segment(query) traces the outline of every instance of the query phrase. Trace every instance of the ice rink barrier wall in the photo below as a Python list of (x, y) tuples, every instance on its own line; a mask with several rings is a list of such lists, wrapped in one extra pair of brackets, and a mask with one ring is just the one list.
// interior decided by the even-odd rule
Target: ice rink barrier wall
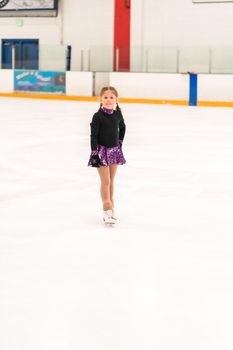
[(50, 94), (38, 93), (14, 92), (14, 70), (0, 70), (0, 96), (18, 97), (25, 98), (37, 98), (85, 101), (97, 101), (99, 92), (102, 86), (112, 85), (118, 89), (121, 102), (130, 103), (146, 103), (169, 104), (199, 106), (220, 106), (233, 107), (233, 75), (223, 74), (197, 74), (193, 73), (189, 74), (147, 73), (103, 72), (84, 72), (70, 71), (65, 73), (66, 77), (66, 94)]

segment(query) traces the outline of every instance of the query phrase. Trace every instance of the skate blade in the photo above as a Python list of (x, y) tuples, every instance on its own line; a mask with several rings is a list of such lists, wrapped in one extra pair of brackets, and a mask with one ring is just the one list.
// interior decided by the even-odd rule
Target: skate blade
[(105, 225), (108, 226), (114, 226), (115, 224), (114, 220), (113, 222), (107, 222), (103, 219)]

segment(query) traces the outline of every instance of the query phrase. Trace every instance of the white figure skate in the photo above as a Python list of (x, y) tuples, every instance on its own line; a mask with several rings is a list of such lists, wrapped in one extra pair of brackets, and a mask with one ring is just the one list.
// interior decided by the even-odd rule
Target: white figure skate
[(116, 223), (116, 219), (113, 217), (113, 213), (111, 209), (108, 210), (104, 211), (103, 212), (103, 217), (104, 223), (108, 225), (112, 225)]
[(117, 220), (116, 213), (115, 212), (114, 207), (112, 210), (112, 217), (116, 222)]

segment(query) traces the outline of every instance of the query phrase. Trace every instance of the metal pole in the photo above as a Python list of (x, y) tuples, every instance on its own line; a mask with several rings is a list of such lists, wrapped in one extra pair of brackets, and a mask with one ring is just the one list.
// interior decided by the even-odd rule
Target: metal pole
[(80, 70), (83, 71), (84, 63), (84, 50), (81, 50), (81, 57)]
[(96, 83), (96, 72), (93, 72), (92, 77), (93, 75), (93, 85), (92, 96), (96, 96), (96, 85), (95, 87)]
[(148, 51), (146, 48), (145, 55), (146, 60), (145, 64), (146, 72), (148, 72)]
[(177, 50), (177, 60), (176, 65), (177, 63), (176, 72), (177, 73), (179, 73), (179, 67), (180, 55), (180, 51), (178, 47)]
[(67, 45), (66, 54), (66, 70), (69, 71), (70, 71), (71, 67), (71, 45)]
[(91, 67), (91, 52), (89, 48), (88, 50), (88, 54), (87, 52), (88, 56), (88, 70), (90, 73)]
[(64, 0), (60, 0), (59, 3), (59, 9), (60, 25), (60, 45), (64, 46)]
[(15, 69), (15, 48), (16, 47), (12, 46), (12, 69)]
[(212, 50), (213, 49), (209, 48), (209, 71), (210, 75), (212, 71)]

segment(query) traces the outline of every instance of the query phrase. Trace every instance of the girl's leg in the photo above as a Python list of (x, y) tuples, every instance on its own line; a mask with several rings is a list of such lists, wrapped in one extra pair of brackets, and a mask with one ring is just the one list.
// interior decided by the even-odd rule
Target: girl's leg
[(100, 188), (100, 192), (102, 200), (103, 206), (103, 210), (105, 211), (111, 209), (112, 209), (111, 195), (110, 192), (110, 171), (109, 166), (102, 166), (98, 168), (97, 168), (100, 178), (101, 183)]
[(112, 209), (114, 206), (114, 201), (113, 197), (114, 191), (114, 180), (118, 165), (116, 164), (114, 164), (109, 166), (110, 176), (110, 198), (112, 205)]

